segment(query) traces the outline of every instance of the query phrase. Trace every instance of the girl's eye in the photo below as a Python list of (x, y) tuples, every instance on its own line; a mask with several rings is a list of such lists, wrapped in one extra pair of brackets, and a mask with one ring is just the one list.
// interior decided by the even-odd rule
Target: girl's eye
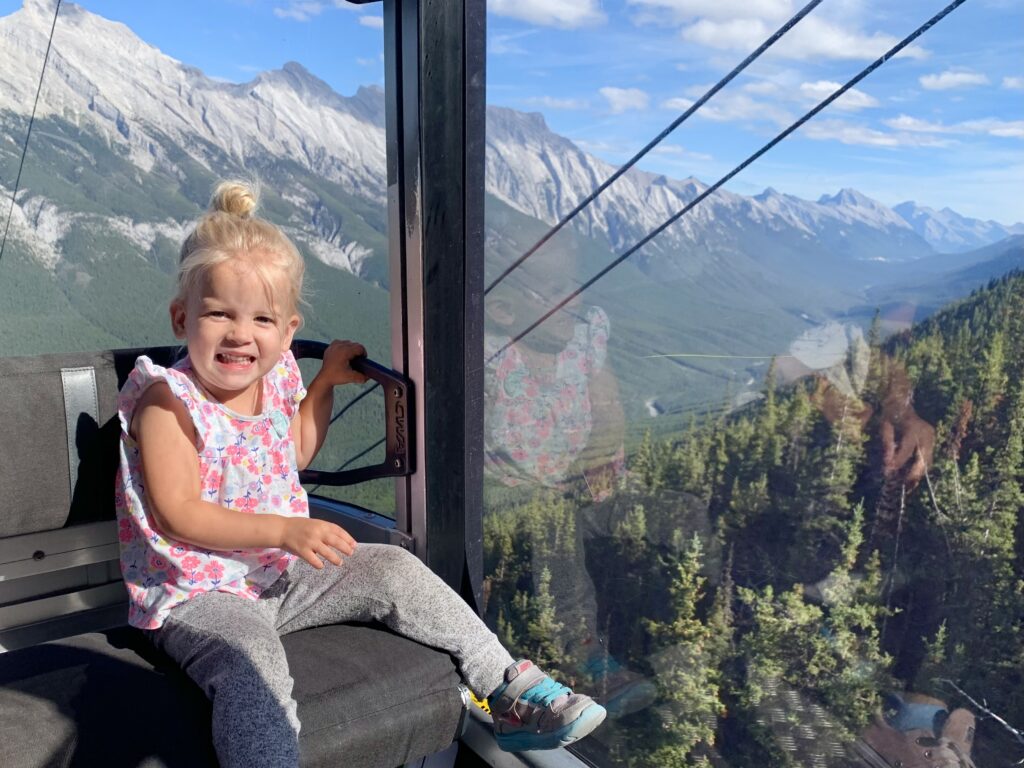
[(259, 316), (255, 318), (257, 323), (266, 324), (273, 324), (275, 320), (271, 317), (265, 316)]
[(223, 318), (227, 317), (227, 313), (223, 311), (214, 310), (207, 313), (209, 317), (218, 318)]

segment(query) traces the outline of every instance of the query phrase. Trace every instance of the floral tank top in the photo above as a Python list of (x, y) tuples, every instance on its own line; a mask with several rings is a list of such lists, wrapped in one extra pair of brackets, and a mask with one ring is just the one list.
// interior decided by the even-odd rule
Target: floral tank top
[(598, 307), (590, 307), (575, 325), (573, 336), (555, 358), (549, 370), (532, 370), (515, 344), (494, 357), (495, 352), (508, 343), (508, 337), (494, 336), (485, 337), (485, 359), (489, 360), (485, 374), (488, 381), (489, 399), (485, 425), (485, 467), (490, 474), (509, 486), (532, 482), (555, 488), (565, 481), (573, 464), (587, 445), (593, 426), (590, 381), (605, 365), (610, 324), (606, 313)]
[(129, 595), (129, 624), (146, 630), (159, 628), (173, 607), (208, 590), (226, 592), (254, 600), (285, 571), (295, 556), (276, 548), (217, 551), (205, 550), (163, 535), (148, 512), (139, 448), (128, 432), (140, 396), (153, 383), (164, 382), (187, 409), (195, 427), (203, 500), (243, 512), (308, 517), (308, 501), (298, 477), (294, 444), (290, 432), (290, 423), (306, 393), (293, 355), (286, 351), (276, 366), (262, 379), (263, 412), (256, 416), (241, 416), (206, 396), (193, 379), (188, 357), (168, 369), (154, 364), (146, 355), (139, 358), (117, 400), (121, 426), (120, 463), (115, 494), (121, 551), (120, 564)]

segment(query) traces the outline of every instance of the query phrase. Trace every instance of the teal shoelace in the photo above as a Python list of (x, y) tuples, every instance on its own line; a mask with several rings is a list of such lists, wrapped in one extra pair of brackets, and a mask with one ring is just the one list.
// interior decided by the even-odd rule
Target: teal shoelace
[(571, 689), (563, 685), (548, 677), (525, 691), (519, 698), (524, 701), (531, 703), (536, 703), (546, 707), (559, 697), (571, 694)]

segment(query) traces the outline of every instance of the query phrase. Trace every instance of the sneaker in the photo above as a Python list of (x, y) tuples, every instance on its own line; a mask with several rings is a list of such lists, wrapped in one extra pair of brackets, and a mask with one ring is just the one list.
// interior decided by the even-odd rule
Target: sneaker
[(658, 694), (657, 687), (652, 681), (640, 674), (624, 667), (611, 655), (596, 655), (583, 665), (583, 671), (593, 682), (592, 689), (607, 711), (609, 717), (615, 719), (645, 709), (654, 703)]
[(501, 749), (512, 752), (563, 747), (589, 734), (606, 718), (606, 710), (586, 695), (573, 693), (569, 688), (556, 682), (527, 660), (520, 660), (505, 670), (503, 683), (491, 693), (487, 700), (491, 711), (497, 743)]

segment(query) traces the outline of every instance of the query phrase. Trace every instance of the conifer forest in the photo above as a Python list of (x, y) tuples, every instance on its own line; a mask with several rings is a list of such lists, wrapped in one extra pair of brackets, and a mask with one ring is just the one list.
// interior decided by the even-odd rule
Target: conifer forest
[[(593, 673), (595, 636), (606, 661), (657, 688), (651, 705), (610, 719), (590, 748), (620, 766), (862, 766), (856, 747), (892, 695), (921, 695), (970, 712), (977, 722), (970, 759), (979, 768), (1012, 766), (1024, 759), (1024, 401), (1024, 273), (1001, 278), (898, 335), (881, 339), (877, 319), (861, 345), (851, 345), (845, 364), (786, 385), (778, 384), (780, 361), (769, 368), (759, 401), (693, 422), (670, 439), (646, 437), (627, 450), (627, 470), (606, 500), (582, 491), (511, 493), (485, 519), (485, 614), (507, 644), (590, 692), (613, 676)], [(560, 610), (564, 564), (586, 569), (596, 605), (595, 629), (573, 611)]]

